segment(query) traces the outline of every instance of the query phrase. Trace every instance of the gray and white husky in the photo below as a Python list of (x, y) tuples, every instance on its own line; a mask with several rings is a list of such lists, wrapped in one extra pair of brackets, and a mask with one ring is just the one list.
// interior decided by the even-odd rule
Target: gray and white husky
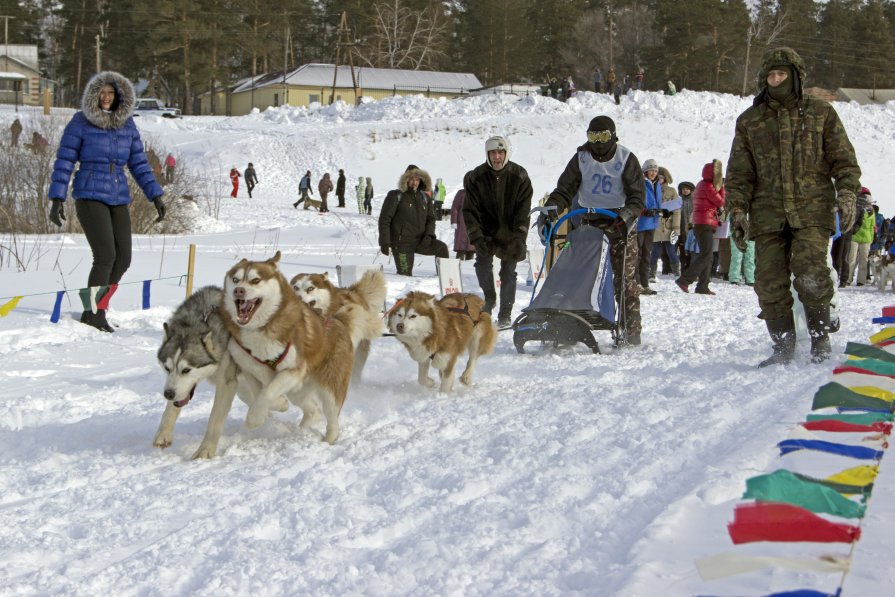
[[(228, 351), (230, 336), (222, 321), (218, 311), (222, 298), (222, 290), (212, 285), (200, 289), (183, 302), (164, 325), (164, 338), (156, 357), (166, 373), (164, 396), (168, 401), (153, 443), (154, 447), (167, 448), (172, 444), (174, 426), (182, 408), (190, 402), (198, 384), (204, 380), (215, 386), (215, 396), (205, 435), (193, 458), (213, 458), (235, 395), (248, 404), (260, 389), (252, 388), (239, 372)], [(288, 404), (282, 396), (271, 409), (285, 411)]]

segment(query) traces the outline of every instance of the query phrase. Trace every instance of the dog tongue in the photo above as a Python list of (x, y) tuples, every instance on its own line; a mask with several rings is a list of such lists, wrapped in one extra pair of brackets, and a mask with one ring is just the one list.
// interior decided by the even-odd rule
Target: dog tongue
[(252, 312), (257, 302), (257, 299), (249, 301), (247, 300), (237, 301), (238, 318), (241, 323), (247, 322), (250, 318)]
[(189, 403), (193, 396), (195, 389), (195, 385), (191, 390), (189, 394), (185, 399), (178, 401), (173, 401), (173, 405), (178, 408), (182, 408), (184, 406)]

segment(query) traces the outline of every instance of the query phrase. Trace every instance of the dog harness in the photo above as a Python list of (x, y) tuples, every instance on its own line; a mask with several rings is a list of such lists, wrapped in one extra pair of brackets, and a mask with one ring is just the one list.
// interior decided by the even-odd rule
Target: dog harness
[(292, 346), (291, 340), (286, 346), (284, 350), (277, 358), (273, 359), (264, 360), (257, 357), (247, 348), (234, 338), (232, 339), (251, 357), (258, 362), (265, 365), (276, 372), (277, 365), (284, 360)]

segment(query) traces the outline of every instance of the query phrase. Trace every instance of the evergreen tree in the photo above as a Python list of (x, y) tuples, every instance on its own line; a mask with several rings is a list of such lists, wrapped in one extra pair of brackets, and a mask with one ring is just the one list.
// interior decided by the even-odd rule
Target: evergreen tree
[(819, 35), (816, 43), (821, 44), (826, 49), (817, 65), (817, 72), (811, 74), (809, 85), (817, 85), (832, 89), (848, 86), (847, 80), (850, 72), (856, 65), (854, 57), (854, 31), (856, 27), (855, 21), (860, 0), (830, 0), (819, 11)]
[(855, 67), (852, 71), (855, 87), (878, 89), (892, 86), (895, 82), (892, 66), (895, 55), (895, 46), (891, 24), (887, 21), (882, 0), (868, 0), (858, 12), (855, 22), (854, 43)]

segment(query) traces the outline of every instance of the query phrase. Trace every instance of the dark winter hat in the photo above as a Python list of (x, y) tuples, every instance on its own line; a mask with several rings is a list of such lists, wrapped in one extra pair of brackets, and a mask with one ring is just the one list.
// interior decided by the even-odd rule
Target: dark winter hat
[(603, 115), (595, 117), (591, 120), (588, 126), (588, 131), (609, 131), (615, 134), (616, 132), (616, 126), (614, 122), (610, 117)]
[(413, 170), (417, 170), (419, 169), (417, 165), (411, 164), (412, 165), (407, 165), (409, 166), (405, 169), (405, 173), (407, 171)]
[(695, 189), (695, 185), (691, 182), (687, 181), (682, 181), (678, 186), (678, 193), (683, 195), (682, 190), (684, 188), (688, 188), (692, 193)]

